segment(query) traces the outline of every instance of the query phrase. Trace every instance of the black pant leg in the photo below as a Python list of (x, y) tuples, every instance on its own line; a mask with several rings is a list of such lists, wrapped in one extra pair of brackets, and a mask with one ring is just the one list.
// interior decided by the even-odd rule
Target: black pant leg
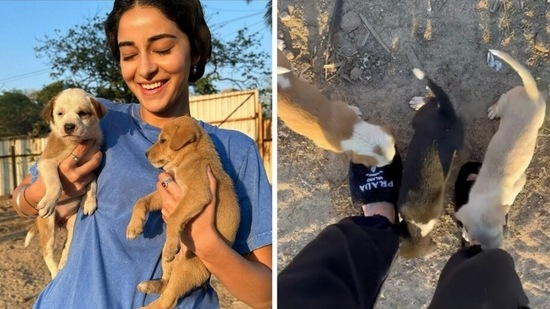
[(278, 308), (372, 308), (397, 252), (399, 245), (399, 238), (393, 231), (392, 226), (386, 218), (379, 216), (372, 217), (349, 217), (327, 227), (298, 254), (293, 260), (278, 276)]
[(429, 309), (478, 308), (491, 309), (528, 308), (528, 299), (524, 291), (520, 280), (515, 270), (515, 265), (512, 257), (505, 251), (501, 249), (482, 251), (479, 246), (473, 246), (459, 251), (451, 257), (442, 271)]

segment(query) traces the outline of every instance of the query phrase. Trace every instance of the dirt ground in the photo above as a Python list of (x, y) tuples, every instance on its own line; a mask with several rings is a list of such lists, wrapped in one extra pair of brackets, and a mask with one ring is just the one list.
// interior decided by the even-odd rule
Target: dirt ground
[[(497, 122), (486, 119), (486, 110), (502, 93), (521, 83), (520, 77), (505, 64), (499, 72), (487, 67), (486, 54), (489, 47), (505, 51), (527, 66), (537, 81), (540, 90), (547, 90), (550, 82), (550, 2), (541, 0), (465, 1), (421, 0), (402, 1), (396, 0), (343, 0), (342, 21), (334, 29), (334, 38), (329, 61), (325, 60), (328, 36), (328, 25), (335, 1), (278, 0), (278, 38), (285, 42), (285, 51), (295, 67), (295, 73), (315, 85), (330, 98), (343, 100), (360, 108), (365, 119), (372, 122), (389, 124), (395, 131), (398, 148), (404, 158), (412, 132), (410, 124), (414, 111), (407, 106), (411, 97), (425, 94), (425, 83), (416, 80), (411, 72), (413, 67), (420, 67), (447, 91), (466, 126), (466, 140), (448, 182), (450, 194), (459, 165), (470, 160), (481, 161), (489, 141), (497, 127)], [(345, 155), (331, 153), (315, 147), (312, 142), (292, 132), (279, 121), (278, 138), (277, 194), (278, 198), (277, 251), (278, 271), (282, 270), (300, 250), (326, 226), (346, 216), (360, 214), (359, 209), (352, 209), (347, 180), (348, 159)], [(545, 124), (540, 131), (536, 153), (527, 172), (527, 184), (516, 200), (509, 214), (509, 234), (504, 247), (515, 258), (516, 268), (533, 308), (550, 308), (550, 208), (550, 127), (548, 114)], [(424, 257), (408, 260), (398, 258), (394, 264), (377, 303), (377, 308), (426, 308), (434, 291), (440, 272), (448, 258), (459, 247), (458, 232), (452, 218), (453, 206), (448, 193), (446, 210), (435, 230), (436, 251)], [(325, 71), (324, 64), (336, 64), (337, 70)], [(374, 31), (368, 31), (364, 19)]]
[[(40, 248), (37, 236), (31, 243), (28, 248), (24, 249), (24, 240), (28, 226), (32, 225), (32, 220), (20, 218), (12, 208), (7, 197), (0, 197), (0, 251), (2, 255), (0, 259), (0, 308), (11, 309), (31, 308), (36, 298), (45, 285), (50, 281), (50, 274), (40, 254)], [(250, 307), (234, 298), (219, 282), (214, 276), (211, 283), (218, 293), (221, 308), (246, 309)], [(56, 240), (57, 252), (59, 253), (67, 233), (60, 229), (59, 236)]]

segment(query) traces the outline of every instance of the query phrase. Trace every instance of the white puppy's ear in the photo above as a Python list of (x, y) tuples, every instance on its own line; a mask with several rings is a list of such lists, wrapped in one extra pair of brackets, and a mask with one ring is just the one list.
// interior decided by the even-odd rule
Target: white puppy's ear
[(94, 108), (95, 111), (98, 119), (102, 118), (107, 112), (107, 110), (98, 100), (93, 97), (89, 97), (90, 102)]
[(55, 97), (51, 99), (48, 103), (43, 109), (41, 113), (41, 115), (46, 122), (48, 123), (52, 123), (54, 122), (53, 111), (56, 99), (57, 99), (58, 95), (55, 96)]

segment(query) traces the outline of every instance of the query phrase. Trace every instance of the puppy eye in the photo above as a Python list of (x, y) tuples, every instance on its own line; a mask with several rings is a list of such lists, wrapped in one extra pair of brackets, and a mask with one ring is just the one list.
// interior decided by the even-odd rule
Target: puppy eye
[(85, 111), (80, 111), (78, 114), (79, 117), (81, 118), (85, 118), (89, 116), (91, 114)]
[(63, 112), (58, 112), (57, 115), (59, 116), (63, 116)]
[(159, 141), (160, 144), (162, 144), (167, 140), (164, 138), (160, 138)]

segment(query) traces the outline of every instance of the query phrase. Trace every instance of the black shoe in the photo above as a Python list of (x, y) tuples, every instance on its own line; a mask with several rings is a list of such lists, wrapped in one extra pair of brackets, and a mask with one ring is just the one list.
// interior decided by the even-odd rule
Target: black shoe
[(397, 150), (395, 156), (390, 164), (382, 167), (378, 167), (374, 166), (370, 167), (360, 164), (356, 164), (350, 161), (348, 176), (351, 196), (353, 204), (361, 206), (366, 204), (378, 202), (388, 202), (393, 204), (395, 208), (396, 218), (395, 223), (398, 222), (397, 202), (403, 169), (401, 157)]

